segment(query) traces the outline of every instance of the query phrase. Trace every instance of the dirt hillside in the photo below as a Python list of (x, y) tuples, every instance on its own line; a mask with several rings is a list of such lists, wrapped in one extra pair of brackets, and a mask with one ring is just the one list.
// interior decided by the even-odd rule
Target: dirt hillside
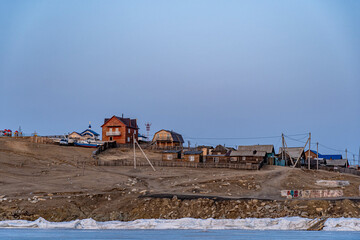
[[(55, 220), (66, 220), (94, 216), (98, 219), (121, 219), (120, 215), (109, 217), (112, 211), (125, 213), (134, 217), (140, 215), (130, 212), (142, 209), (141, 205), (146, 203), (138, 197), (153, 194), (187, 195), (199, 197), (214, 196), (232, 198), (236, 201), (241, 198), (250, 198), (267, 199), (278, 201), (284, 200), (280, 195), (280, 191), (286, 189), (325, 189), (315, 184), (316, 180), (349, 180), (350, 185), (342, 188), (346, 197), (359, 197), (360, 177), (352, 175), (323, 171), (312, 171), (274, 166), (266, 166), (258, 171), (222, 169), (170, 168), (171, 167), (157, 168), (155, 173), (150, 167), (141, 167), (136, 170), (130, 167), (103, 167), (95, 166), (95, 161), (91, 156), (93, 149), (89, 149), (77, 147), (67, 147), (49, 144), (38, 144), (32, 143), (25, 139), (0, 138), (0, 206), (3, 213), (1, 218), (35, 218), (39, 216), (46, 216)], [(99, 157), (106, 160), (125, 158), (132, 159), (133, 155), (132, 149), (117, 148), (102, 153)], [(161, 155), (157, 152), (145, 150), (151, 161), (161, 160)], [(139, 150), (137, 152), (138, 160), (145, 161)], [(164, 215), (166, 211), (162, 209)]]

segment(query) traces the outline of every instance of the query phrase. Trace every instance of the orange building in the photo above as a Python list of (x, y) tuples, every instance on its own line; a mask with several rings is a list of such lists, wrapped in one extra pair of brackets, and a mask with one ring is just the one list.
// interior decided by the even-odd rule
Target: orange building
[(118, 117), (114, 115), (113, 117), (109, 118), (105, 118), (104, 123), (101, 127), (102, 127), (102, 141), (115, 141), (119, 144), (126, 144), (133, 143), (133, 141), (134, 135), (137, 142), (138, 140), (138, 129), (137, 120), (128, 118)]

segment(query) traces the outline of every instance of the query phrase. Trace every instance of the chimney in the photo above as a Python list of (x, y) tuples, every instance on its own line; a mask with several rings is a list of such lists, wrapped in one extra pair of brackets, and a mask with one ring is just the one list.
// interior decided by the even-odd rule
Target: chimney
[(122, 112), (122, 117), (123, 119), (124, 115)]

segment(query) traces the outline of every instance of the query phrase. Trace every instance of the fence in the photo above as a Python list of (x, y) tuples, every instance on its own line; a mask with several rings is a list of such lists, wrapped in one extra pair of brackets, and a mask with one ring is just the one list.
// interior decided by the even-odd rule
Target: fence
[(92, 155), (93, 157), (99, 154), (107, 149), (112, 148), (116, 148), (117, 146), (117, 145), (116, 141), (111, 141), (113, 142), (105, 142), (98, 147), (95, 151), (93, 151)]
[(351, 174), (355, 175), (360, 176), (360, 171), (355, 169), (347, 168), (338, 167), (338, 168), (322, 166), (319, 166), (319, 169), (324, 170), (337, 172)]
[[(177, 167), (200, 168), (224, 168), (244, 170), (259, 170), (261, 167), (263, 163), (257, 164), (248, 164), (226, 163), (205, 163), (187, 162), (165, 161), (152, 161), (152, 164), (156, 167)], [(98, 166), (133, 166), (134, 164), (133, 160), (122, 159), (107, 161), (103, 161), (99, 159), (97, 163)], [(143, 162), (137, 161), (135, 166), (149, 166), (148, 162)]]

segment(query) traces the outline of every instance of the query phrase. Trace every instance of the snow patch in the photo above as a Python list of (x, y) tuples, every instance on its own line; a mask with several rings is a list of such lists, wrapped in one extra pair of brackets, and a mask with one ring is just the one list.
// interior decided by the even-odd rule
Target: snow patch
[[(98, 222), (90, 218), (90, 219), (77, 220), (66, 222), (50, 222), (42, 218), (40, 218), (34, 221), (16, 220), (0, 221), (0, 228), (31, 228), (54, 229), (215, 229), (232, 229), (255, 230), (306, 230), (310, 225), (312, 219), (297, 217), (285, 217), (283, 218), (257, 218), (235, 219), (205, 219), (185, 218), (172, 220), (164, 219), (141, 219), (127, 222), (117, 221)], [(326, 231), (360, 231), (360, 219), (356, 218), (331, 218), (326, 221), (324, 229)]]

